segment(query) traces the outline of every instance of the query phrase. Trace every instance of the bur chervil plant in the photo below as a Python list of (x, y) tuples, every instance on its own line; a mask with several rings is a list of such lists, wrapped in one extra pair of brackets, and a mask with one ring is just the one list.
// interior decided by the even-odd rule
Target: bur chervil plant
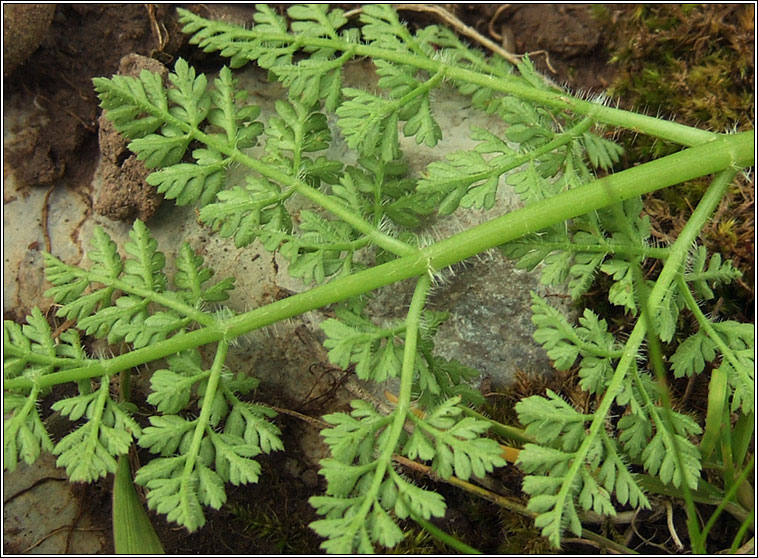
[[(738, 172), (753, 165), (754, 138), (751, 133), (719, 134), (613, 108), (603, 98), (581, 99), (542, 80), (526, 58), (517, 66), (485, 56), (439, 25), (409, 32), (389, 5), (363, 6), (356, 27), (341, 10), (322, 5), (291, 6), (284, 17), (261, 4), (249, 29), (203, 19), (180, 8), (180, 19), (193, 44), (230, 60), (212, 81), (179, 58), (167, 80), (144, 70), (139, 77), (97, 78), (94, 84), (106, 115), (131, 142), (128, 147), (153, 171), (147, 182), (179, 205), (196, 204), (201, 223), (241, 247), (257, 242), (289, 259), (289, 272), (313, 288), (248, 312), (236, 313), (223, 307), (235, 279), (218, 279), (189, 244), (182, 245), (170, 267), (146, 225), (137, 220), (121, 251), (102, 229), (94, 230), (86, 267), (68, 265), (49, 253), (45, 258), (49, 295), (73, 327), (55, 333), (37, 308), (23, 325), (4, 321), (4, 465), (10, 470), (51, 450), (72, 481), (93, 481), (116, 471), (118, 459), (135, 443), (156, 455), (136, 472), (135, 481), (146, 488), (149, 507), (191, 531), (204, 526), (204, 507), (219, 509), (226, 500), (226, 486), (257, 482), (263, 473), (255, 456), (284, 448), (270, 408), (250, 400), (258, 380), (229, 369), (224, 359), (240, 335), (330, 304), (335, 315), (321, 324), (330, 363), (371, 382), (400, 381), (396, 404), (386, 413), (365, 400), (352, 401), (352, 411), (328, 414), (322, 435), (332, 454), (320, 464), (327, 492), (309, 500), (321, 517), (310, 526), (324, 538), (323, 548), (332, 553), (372, 552), (397, 545), (405, 536), (397, 521), (410, 518), (423, 525), (446, 512), (443, 496), (411, 481), (392, 459), (397, 456), (426, 463), (443, 479), (481, 477), (506, 464), (501, 444), (486, 433), (494, 422), (469, 411), (478, 394), (465, 383), (477, 372), (435, 353), (435, 330), (448, 316), (426, 307), (430, 289), (447, 267), (495, 247), (525, 270), (538, 267), (545, 285), (568, 284), (570, 296), (578, 301), (601, 273), (611, 280), (608, 301), (637, 319), (628, 336), (615, 335), (604, 317), (587, 307), (574, 325), (546, 301), (533, 293), (535, 336), (560, 371), (575, 367), (593, 404), (582, 413), (556, 393), (525, 398), (515, 405), (526, 443), (517, 460), (536, 525), (556, 548), (566, 531), (581, 535), (583, 514), (589, 510), (611, 517), (624, 507), (649, 508), (651, 491), (686, 499), (693, 550), (704, 549), (709, 525), (699, 525), (692, 502), (720, 500), (729, 512), (747, 522), (753, 511), (737, 495), (749, 489), (754, 391), (753, 325), (709, 318), (700, 308), (717, 287), (741, 275), (729, 262), (698, 244), (698, 234)], [(457, 88), (473, 105), (509, 124), (503, 137), (481, 127), (470, 130), (476, 147), (431, 163), (421, 177), (409, 176), (400, 146), (400, 133), (432, 149), (443, 136), (434, 114), (434, 90), (444, 85)], [(670, 246), (653, 243), (640, 196), (646, 193), (711, 173), (714, 180), (676, 240)], [(524, 207), (438, 242), (426, 244), (415, 231), (439, 214), (491, 208), (506, 183), (522, 197)], [(605, 131), (624, 127), (684, 146), (681, 152), (612, 174), (621, 152)], [(251, 63), (268, 71), (289, 93), (266, 122), (238, 85), (232, 70)], [(383, 323), (368, 313), (364, 294), (405, 279), (416, 283), (405, 318)], [(150, 363), (158, 363), (150, 378), (149, 415), (144, 423), (134, 418), (135, 408), (114, 396), (114, 375)], [(665, 378), (699, 375), (712, 386), (706, 418), (672, 409)], [(51, 406), (72, 421), (73, 431), (54, 442), (47, 430), (40, 402), (57, 385), (74, 384), (76, 392)], [(345, 67), (355, 58), (372, 59), (379, 79), (377, 92), (343, 86)], [(116, 357), (94, 357), (84, 349), (84, 336), (128, 345), (130, 350)], [(325, 153), (338, 133), (357, 156), (355, 165), (330, 159)], [(685, 339), (678, 333), (683, 314), (694, 317), (698, 328)], [(300, 196), (314, 205), (294, 215), (288, 201)], [(227, 177), (232, 166), (249, 170), (242, 183)], [(661, 342), (672, 350), (666, 363), (652, 353)], [(660, 260), (658, 275), (642, 276), (641, 267)], [(264, 154), (254, 159), (248, 148), (258, 145)]]

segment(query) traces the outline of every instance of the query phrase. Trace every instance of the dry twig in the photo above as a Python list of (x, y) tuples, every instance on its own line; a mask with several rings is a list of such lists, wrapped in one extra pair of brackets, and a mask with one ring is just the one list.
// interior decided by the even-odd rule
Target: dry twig
[(470, 38), (495, 53), (499, 55), (512, 64), (516, 66), (519, 62), (518, 56), (509, 52), (489, 39), (483, 36), (474, 29), (465, 24), (459, 19), (448, 11), (436, 5), (422, 4), (398, 4), (393, 7), (397, 10), (414, 11), (432, 13), (436, 15), (461, 34)]
[(673, 540), (676, 546), (678, 551), (682, 551), (684, 548), (684, 546), (679, 538), (673, 523), (673, 508), (670, 501), (667, 499), (665, 503), (667, 515), (667, 526)]

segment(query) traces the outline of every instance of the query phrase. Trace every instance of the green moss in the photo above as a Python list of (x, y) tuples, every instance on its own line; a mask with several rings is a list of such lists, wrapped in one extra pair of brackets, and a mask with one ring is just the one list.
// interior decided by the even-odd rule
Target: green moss
[(404, 555), (408, 554), (415, 555), (434, 555), (449, 554), (451, 549), (439, 541), (429, 533), (415, 524), (409, 523), (406, 526), (407, 529), (404, 540), (392, 549), (388, 551), (384, 549), (389, 554), (395, 554)]
[(666, 5), (641, 5), (621, 9), (616, 15), (596, 10), (596, 16), (611, 28), (610, 61), (616, 65), (618, 73), (611, 90), (632, 108), (659, 111), (686, 124), (705, 126), (716, 131), (723, 131), (736, 125), (740, 129), (752, 128), (753, 98), (752, 78), (754, 73), (752, 5)]
[(268, 506), (255, 505), (239, 503), (232, 503), (229, 508), (233, 524), (241, 530), (240, 535), (249, 539), (259, 553), (299, 554), (303, 553), (307, 554), (313, 552), (318, 548), (319, 540), (308, 527), (307, 522), (298, 519), (296, 514), (283, 517), (275, 510)]
[(497, 551), (498, 554), (509, 555), (517, 554), (528, 555), (536, 555), (555, 554), (556, 550), (552, 548), (548, 540), (540, 535), (539, 529), (535, 528), (533, 520), (507, 511), (502, 509), (501, 516), (501, 543)]
[[(754, 6), (749, 4), (647, 4), (643, 5), (617, 5), (595, 9), (593, 14), (609, 29), (609, 59), (617, 72), (609, 91), (625, 108), (670, 118), (684, 124), (708, 129), (718, 132), (751, 130), (754, 122)], [(742, 177), (742, 184), (733, 188), (727, 207), (720, 211), (732, 224), (721, 225), (716, 220), (707, 226), (703, 233), (708, 251), (720, 251), (748, 276), (752, 275), (754, 260), (750, 243), (744, 240), (754, 238), (753, 206), (743, 192), (752, 192), (754, 187)], [(653, 220), (662, 226), (659, 233), (675, 235), (699, 200), (708, 184), (706, 178), (674, 186), (649, 197), (666, 203), (648, 204), (647, 209)], [(678, 151), (681, 146), (627, 133), (620, 137), (625, 147), (627, 161), (643, 162)], [(746, 287), (735, 290), (737, 306), (752, 307), (754, 292)]]

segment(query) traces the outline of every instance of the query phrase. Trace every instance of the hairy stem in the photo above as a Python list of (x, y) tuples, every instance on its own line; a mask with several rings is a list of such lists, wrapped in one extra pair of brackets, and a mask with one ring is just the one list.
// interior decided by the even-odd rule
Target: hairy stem
[[(214, 29), (223, 30), (227, 37), (235, 37), (234, 41), (227, 39), (225, 43), (214, 45), (212, 36), (200, 44), (207, 49), (219, 50), (232, 43), (239, 49), (247, 41), (262, 40), (273, 43), (296, 43), (300, 46), (308, 46), (332, 49), (344, 52), (352, 50), (354, 56), (385, 60), (403, 65), (408, 65), (435, 74), (442, 71), (450, 80), (474, 84), (554, 108), (568, 110), (578, 114), (593, 114), (597, 121), (626, 128), (636, 132), (654, 136), (687, 146), (691, 146), (706, 142), (717, 137), (715, 133), (640, 114), (602, 105), (574, 97), (566, 93), (537, 89), (517, 76), (492, 76), (459, 67), (428, 56), (396, 51), (369, 45), (351, 43), (341, 39), (309, 37), (279, 32), (261, 32), (255, 29), (243, 30), (231, 25), (218, 22), (210, 22)], [(182, 22), (208, 23), (188, 11), (179, 9)]]
[(392, 422), (389, 427), (389, 435), (385, 438), (382, 452), (376, 460), (372, 483), (364, 496), (364, 500), (351, 525), (356, 530), (363, 521), (378, 496), (379, 490), (384, 479), (401, 435), (410, 407), (410, 403), (419, 327), (421, 314), (425, 303), (431, 280), (428, 274), (419, 276), (406, 319), (407, 326), (397, 406), (394, 411)]
[[(379, 466), (385, 469), (391, 461), (410, 409), (410, 404), (420, 320), (431, 280), (427, 274), (423, 274), (418, 278), (406, 320), (407, 326), (406, 330), (398, 400), (390, 430), (384, 449), (380, 457), (381, 462)], [(383, 480), (383, 471), (381, 476)]]
[(184, 471), (182, 477), (182, 482), (185, 483), (194, 469), (195, 463), (205, 431), (208, 426), (215, 396), (219, 383), (229, 344), (226, 340), (219, 342), (211, 369), (204, 395), (200, 415), (197, 420), (190, 447), (186, 454), (187, 458), (184, 465)]
[[(606, 392), (597, 409), (584, 441), (577, 450), (571, 466), (564, 477), (564, 481), (557, 495), (556, 509), (562, 510), (567, 499), (571, 497), (571, 490), (578, 475), (598, 434), (605, 425), (607, 416), (614, 401), (622, 386), (628, 372), (632, 367), (647, 330), (645, 319), (639, 319), (636, 324), (623, 350), (623, 354), (609, 383)], [(713, 181), (672, 247), (671, 253), (649, 295), (648, 302), (651, 307), (659, 305), (672, 283), (680, 273), (689, 249), (708, 219), (719, 203), (736, 173), (732, 168), (720, 173)]]
[[(34, 378), (15, 378), (4, 382), (7, 389), (27, 389), (35, 383), (41, 387), (117, 372), (191, 348), (225, 339), (230, 340), (238, 336), (271, 324), (396, 282), (425, 274), (430, 270), (439, 270), (502, 244), (583, 214), (690, 179), (726, 169), (730, 178), (734, 176), (733, 166), (745, 167), (754, 164), (754, 137), (751, 131), (722, 137), (705, 145), (693, 147), (657, 160), (594, 181), (588, 184), (499, 217), (388, 263), (322, 285), (305, 292), (236, 316), (214, 326), (176, 335), (170, 339), (98, 363)], [(670, 261), (681, 262), (694, 238), (687, 235), (687, 243), (676, 251), (672, 248), (665, 269)], [(688, 224), (701, 229), (707, 217), (693, 219), (701, 214), (696, 211)], [(717, 182), (723, 187), (716, 189), (723, 195), (726, 187), (723, 172)], [(703, 199), (713, 204), (714, 185)], [(627, 358), (634, 358), (636, 348)]]

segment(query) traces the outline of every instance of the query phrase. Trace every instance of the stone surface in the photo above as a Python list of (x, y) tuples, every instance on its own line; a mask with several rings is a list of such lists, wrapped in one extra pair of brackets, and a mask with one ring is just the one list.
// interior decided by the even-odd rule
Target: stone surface
[(64, 470), (55, 466), (55, 458), (49, 454), (42, 454), (31, 467), (23, 463), (12, 473), (5, 472), (3, 486), (3, 532), (4, 554), (104, 554), (111, 550), (110, 536), (103, 526), (102, 518), (97, 516), (97, 508), (87, 496), (85, 485), (69, 483)]

